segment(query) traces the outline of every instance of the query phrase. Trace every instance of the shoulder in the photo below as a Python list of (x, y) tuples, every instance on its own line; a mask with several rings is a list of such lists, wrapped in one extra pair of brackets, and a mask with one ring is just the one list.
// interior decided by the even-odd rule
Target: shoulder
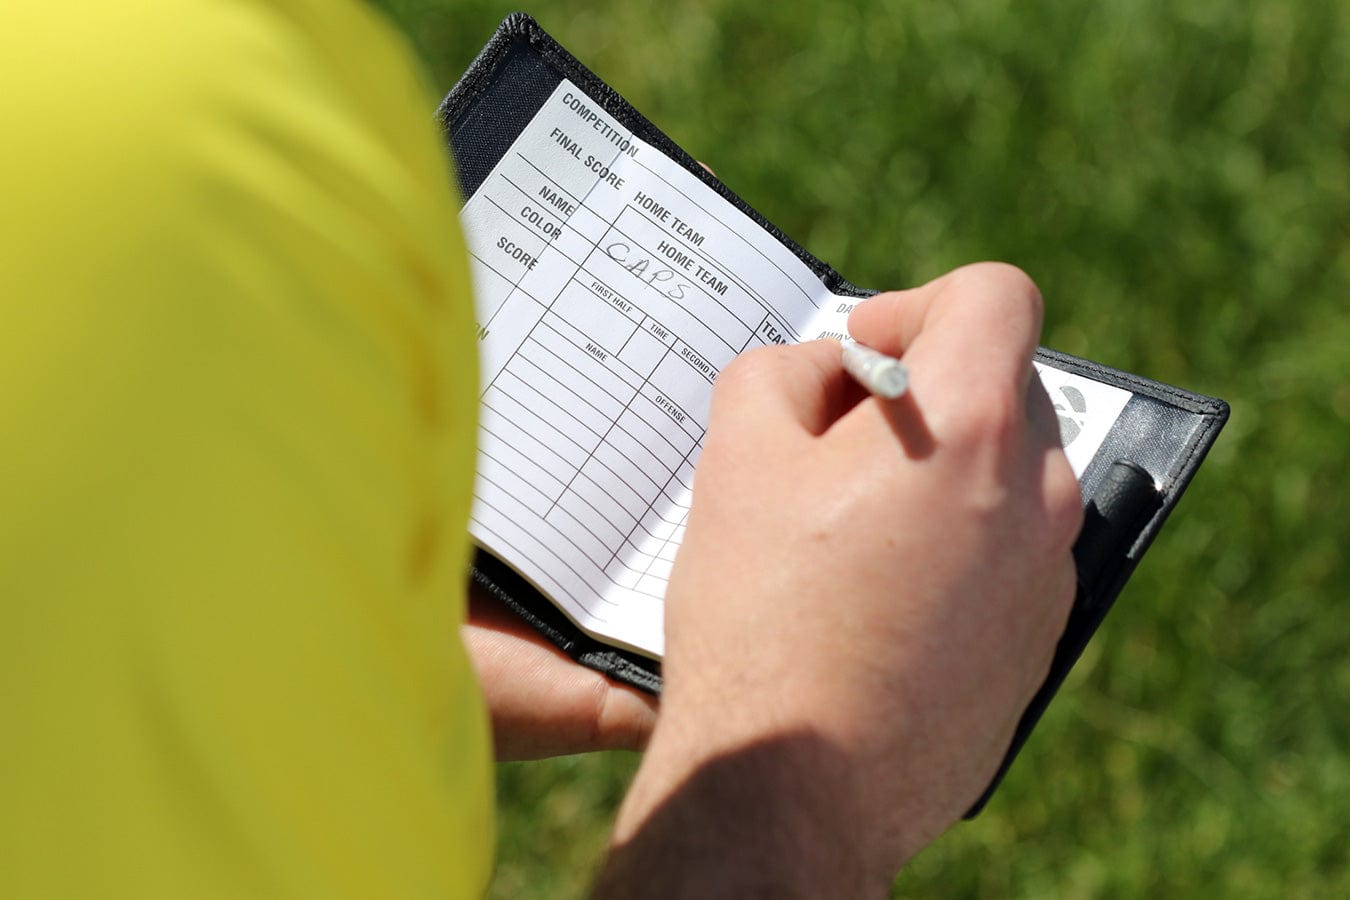
[[(0, 37), (0, 74), (8, 88), (0, 97), (7, 128), (0, 182), (32, 227), (55, 221), (65, 230), (107, 225), (98, 208), (115, 208), (124, 227), (197, 211), (203, 198), (218, 202), (215, 219), (227, 222), (231, 213), (333, 213), (333, 204), (346, 204), (367, 220), (396, 218), (411, 225), (398, 239), (453, 209), (445, 160), (435, 136), (430, 102), (400, 37), (363, 2), (220, 2), (182, 5), (165, 0), (89, 7), (75, 16), (58, 4), (19, 0), (19, 10)], [(253, 209), (239, 210), (244, 200), (254, 201)]]
[[(432, 106), (401, 39), (363, 2), (215, 2), (183, 5), (165, 0), (93, 6), (74, 16), (58, 4), (21, 0), (0, 41), (0, 78), (15, 88), (0, 95), (0, 112), (9, 132), (0, 151), (0, 237), (7, 251), (0, 278), (12, 298), (40, 290), (47, 302), (15, 312), (40, 332), (82, 330), (122, 339), (137, 358), (240, 335), (261, 341), (291, 322), (339, 356), (369, 357), (404, 380), (472, 382), (472, 360), (439, 344), (447, 331), (471, 330), (469, 289), (448, 165), (431, 117)], [(139, 323), (148, 317), (180, 327), (174, 341), (156, 341)], [(452, 356), (460, 359), (454, 372), (414, 372)], [(206, 330), (174, 318), (190, 312)]]

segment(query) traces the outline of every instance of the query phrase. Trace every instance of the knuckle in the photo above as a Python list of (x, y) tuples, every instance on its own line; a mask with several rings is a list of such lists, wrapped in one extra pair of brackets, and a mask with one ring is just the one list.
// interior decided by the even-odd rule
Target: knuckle
[(1015, 312), (1040, 318), (1043, 312), (1043, 300), (1040, 290), (1032, 278), (1023, 270), (1011, 264), (1000, 262), (980, 262), (966, 266), (956, 271), (961, 285), (974, 293), (1002, 306), (1012, 306)]
[(793, 347), (776, 345), (748, 350), (738, 355), (723, 366), (714, 381), (710, 412), (710, 426), (714, 418), (720, 426), (743, 419), (745, 413), (759, 405), (766, 396), (781, 396), (785, 385), (790, 384), (794, 371), (800, 367), (792, 355)]
[(717, 378), (717, 386), (726, 389), (735, 389), (747, 383), (757, 383), (771, 376), (780, 369), (784, 361), (781, 347), (775, 345), (751, 349), (739, 354), (723, 367)]
[(640, 750), (646, 742), (648, 730), (646, 719), (633, 713), (633, 708), (624, 702), (623, 689), (613, 686), (602, 676), (594, 682), (592, 689), (593, 718), (588, 746), (595, 748)]
[(971, 264), (960, 270), (964, 278), (1002, 295), (1028, 302), (1040, 302), (1040, 291), (1033, 279), (1022, 269), (1009, 263), (986, 261)]
[(712, 395), (714, 408), (727, 403), (734, 403), (736, 398), (755, 390), (769, 379), (781, 363), (774, 352), (778, 347), (766, 347), (749, 350), (736, 356), (720, 370), (715, 381)]

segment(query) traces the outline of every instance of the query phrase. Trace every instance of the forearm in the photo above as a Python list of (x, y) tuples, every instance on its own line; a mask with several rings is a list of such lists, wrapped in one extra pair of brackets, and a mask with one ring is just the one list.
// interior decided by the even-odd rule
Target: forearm
[(853, 776), (843, 754), (824, 738), (800, 731), (706, 755), (680, 741), (654, 742), (620, 812), (607, 861), (595, 892), (596, 898), (643, 897), (663, 898), (884, 896), (893, 874), (894, 859), (877, 860), (875, 835), (868, 835), (858, 802), (864, 787), (843, 782)]

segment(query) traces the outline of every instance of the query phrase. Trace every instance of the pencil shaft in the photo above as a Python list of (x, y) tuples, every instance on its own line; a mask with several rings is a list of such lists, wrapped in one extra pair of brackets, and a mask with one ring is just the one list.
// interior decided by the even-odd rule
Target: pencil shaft
[(886, 399), (895, 399), (903, 395), (908, 387), (908, 371), (900, 360), (860, 344), (850, 342), (842, 348), (842, 364), (846, 371), (873, 394)]

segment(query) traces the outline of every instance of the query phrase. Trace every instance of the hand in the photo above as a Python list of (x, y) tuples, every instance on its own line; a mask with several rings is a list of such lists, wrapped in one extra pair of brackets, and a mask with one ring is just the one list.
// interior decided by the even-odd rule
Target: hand
[(577, 664), (509, 609), (475, 585), (470, 585), (468, 618), (462, 633), (480, 684), (483, 688), (492, 723), (495, 754), (498, 761), (528, 759), (605, 749), (643, 749), (655, 721), (656, 698), (626, 686), (618, 685), (600, 673)]
[(740, 358), (718, 378), (686, 536), (668, 589), (664, 706), (649, 751), (620, 815), (602, 893), (645, 871), (662, 855), (687, 863), (646, 881), (667, 884), (671, 895), (763, 888), (748, 869), (777, 872), (771, 888), (801, 895), (883, 893), (901, 864), (960, 816), (988, 784), (1008, 745), (1017, 720), (1045, 675), (1072, 600), (1075, 579), (1069, 551), (1081, 520), (1078, 486), (1059, 445), (1053, 410), (1030, 365), (1041, 322), (1041, 297), (1026, 276), (1011, 267), (985, 264), (960, 269), (918, 289), (879, 296), (858, 306), (849, 323), (854, 337), (884, 352), (905, 356), (911, 389), (899, 402), (864, 398), (841, 369), (838, 344), (825, 342), (755, 351)]

